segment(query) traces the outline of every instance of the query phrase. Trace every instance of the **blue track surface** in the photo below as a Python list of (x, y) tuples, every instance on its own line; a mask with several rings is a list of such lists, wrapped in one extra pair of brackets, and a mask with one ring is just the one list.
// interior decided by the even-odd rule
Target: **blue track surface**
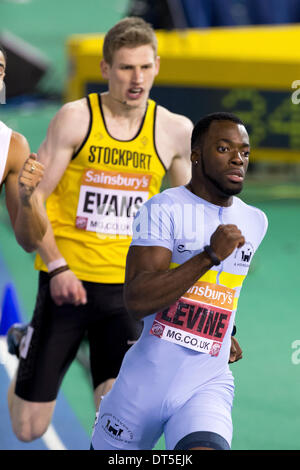
[[(89, 449), (90, 439), (87, 433), (82, 426), (77, 417), (64, 396), (62, 392), (59, 393), (52, 423), (55, 430), (65, 447), (69, 450), (82, 450)], [(0, 364), (0, 450), (48, 450), (43, 440), (39, 439), (31, 443), (22, 443), (14, 436), (10, 422), (6, 396), (10, 380), (4, 364)], [(0, 254), (0, 298), (2, 298), (2, 294), (6, 284), (12, 280), (3, 260)]]

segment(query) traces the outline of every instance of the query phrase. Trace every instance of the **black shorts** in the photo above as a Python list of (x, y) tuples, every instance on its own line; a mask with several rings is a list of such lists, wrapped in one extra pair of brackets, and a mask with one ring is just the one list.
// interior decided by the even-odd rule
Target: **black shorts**
[(107, 379), (117, 377), (124, 355), (132, 343), (137, 340), (142, 330), (142, 322), (134, 321), (125, 310), (123, 299), (123, 284), (100, 284), (82, 281), (87, 293), (87, 305), (76, 306), (69, 304), (58, 306), (53, 302), (50, 294), (48, 273), (40, 272), (39, 289), (33, 317), (30, 325), (33, 331), (30, 339), (31, 328), (27, 337), (27, 353), (26, 358), (20, 358), (15, 392), (19, 397), (29, 401), (45, 402), (55, 400), (62, 380), (69, 366), (76, 356), (78, 349), (83, 338), (87, 336), (90, 348), (90, 363), (94, 389)]

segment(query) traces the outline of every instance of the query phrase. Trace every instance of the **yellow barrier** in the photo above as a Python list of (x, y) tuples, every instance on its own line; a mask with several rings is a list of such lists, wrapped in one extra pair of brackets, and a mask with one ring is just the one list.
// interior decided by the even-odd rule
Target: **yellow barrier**
[[(292, 89), (292, 83), (300, 77), (300, 25), (287, 25), (266, 27), (220, 28), (179, 31), (157, 31), (158, 45), (158, 53), (161, 58), (160, 72), (155, 81), (152, 97), (172, 110), (187, 115), (195, 122), (204, 113), (222, 110), (236, 112), (249, 127), (253, 145), (259, 149), (253, 157), (258, 160), (295, 162), (300, 160), (300, 108), (290, 100), (293, 92), (297, 94), (297, 89)], [(65, 96), (67, 101), (75, 100), (93, 90), (102, 92), (106, 82), (102, 79), (99, 65), (102, 55), (103, 34), (70, 36), (67, 43), (67, 53), (69, 64), (69, 71)]]

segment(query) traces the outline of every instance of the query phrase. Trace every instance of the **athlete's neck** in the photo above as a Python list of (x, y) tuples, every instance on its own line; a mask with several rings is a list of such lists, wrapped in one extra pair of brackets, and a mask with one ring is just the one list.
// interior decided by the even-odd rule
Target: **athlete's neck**
[(147, 99), (137, 105), (130, 103), (125, 100), (123, 101), (114, 96), (110, 92), (106, 92), (101, 94), (101, 100), (102, 104), (111, 115), (115, 117), (124, 117), (127, 119), (137, 120), (143, 117), (147, 107)]
[(232, 196), (217, 194), (218, 193), (213, 194), (212, 192), (208, 191), (205, 185), (201, 185), (195, 184), (192, 179), (185, 187), (194, 194), (199, 197), (214, 205), (219, 206), (227, 207), (231, 206), (233, 201), (233, 197)]
[(145, 106), (136, 108), (126, 109), (126, 106), (111, 99), (110, 95), (106, 94), (101, 96), (101, 101), (103, 114), (106, 127), (109, 133), (113, 138), (121, 140), (129, 140), (134, 138), (137, 134), (141, 126), (146, 111), (147, 103)]

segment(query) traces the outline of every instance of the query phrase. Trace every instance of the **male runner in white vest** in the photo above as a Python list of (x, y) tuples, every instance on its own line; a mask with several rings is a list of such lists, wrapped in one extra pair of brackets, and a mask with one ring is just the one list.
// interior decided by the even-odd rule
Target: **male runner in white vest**
[(262, 211), (246, 204), (236, 196), (242, 189), (250, 154), (249, 136), (241, 120), (232, 113), (214, 113), (203, 118), (196, 124), (192, 136), (192, 178), (187, 185), (169, 189), (153, 197), (142, 206), (134, 222), (133, 239), (127, 258), (124, 292), (125, 303), (133, 318), (144, 320), (144, 328), (140, 338), (125, 355), (119, 374), (110, 392), (103, 398), (96, 421), (92, 441), (92, 450), (145, 450), (153, 448), (161, 435), (165, 435), (166, 449), (175, 450), (230, 449), (232, 435), (231, 413), (234, 391), (233, 377), (228, 365), (232, 332), (240, 291), (253, 257), (267, 230), (267, 219)]

